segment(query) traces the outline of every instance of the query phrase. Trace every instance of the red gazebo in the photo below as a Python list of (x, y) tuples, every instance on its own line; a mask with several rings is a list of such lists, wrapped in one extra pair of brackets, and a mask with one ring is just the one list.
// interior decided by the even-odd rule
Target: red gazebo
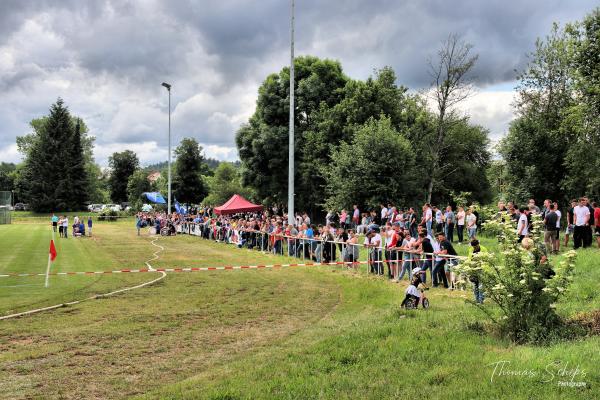
[(250, 202), (243, 197), (237, 194), (235, 194), (225, 203), (219, 207), (215, 207), (214, 212), (220, 215), (224, 215), (240, 213), (249, 212), (255, 212), (262, 211), (263, 207), (261, 205), (257, 205)]

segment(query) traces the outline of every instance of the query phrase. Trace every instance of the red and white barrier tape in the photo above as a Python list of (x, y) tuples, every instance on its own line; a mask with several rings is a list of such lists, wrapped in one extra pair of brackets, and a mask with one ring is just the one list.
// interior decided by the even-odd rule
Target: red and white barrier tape
[[(139, 269), (129, 269), (98, 271), (81, 271), (59, 272), (53, 272), (48, 275), (53, 276), (91, 275), (109, 274), (134, 273), (159, 272), (198, 272), (209, 271), (232, 270), (254, 269), (277, 268), (293, 267), (314, 266), (352, 265), (365, 264), (390, 263), (401, 264), (405, 262), (416, 262), (420, 260), (378, 260), (376, 261), (337, 262), (321, 263), (298, 263), (282, 264), (260, 265), (226, 266), (196, 267)], [(15, 274), (0, 274), (0, 278), (15, 277), (24, 277), (45, 276), (45, 273), (27, 273)]]

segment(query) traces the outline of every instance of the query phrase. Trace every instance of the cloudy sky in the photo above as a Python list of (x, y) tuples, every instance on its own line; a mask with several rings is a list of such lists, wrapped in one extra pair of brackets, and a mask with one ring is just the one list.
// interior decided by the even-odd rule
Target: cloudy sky
[[(100, 165), (106, 165), (109, 154), (128, 148), (137, 152), (143, 164), (165, 160), (167, 155), (167, 95), (160, 82), (167, 81), (173, 85), (173, 143), (192, 135), (203, 145), (207, 156), (228, 160), (237, 159), (234, 141), (235, 131), (254, 111), (257, 89), (263, 79), (289, 62), (289, 0), (0, 0), (0, 161), (19, 162), (14, 138), (29, 132), (28, 121), (47, 113), (48, 108), (60, 95), (73, 113), (83, 118), (96, 138), (95, 156)], [(390, 65), (397, 71), (398, 83), (419, 91), (430, 84), (425, 62), (449, 33), (457, 33), (473, 44), (480, 57), (474, 73), (478, 94), (463, 105), (474, 121), (490, 129), (492, 140), (501, 137), (512, 117), (511, 104), (516, 70), (523, 67), (536, 39), (550, 31), (552, 21), (563, 23), (580, 19), (596, 5), (597, 1), (517, 0), (296, 0), (296, 55), (310, 54), (340, 60), (347, 75), (358, 80), (368, 77), (375, 68)]]

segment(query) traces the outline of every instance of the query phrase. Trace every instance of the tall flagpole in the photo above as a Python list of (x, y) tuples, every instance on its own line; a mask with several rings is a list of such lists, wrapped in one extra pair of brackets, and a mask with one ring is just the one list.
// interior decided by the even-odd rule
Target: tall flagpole
[(288, 182), (288, 224), (295, 224), (294, 209), (294, 162), (295, 164), (294, 154), (295, 150), (294, 145), (294, 80), (295, 76), (294, 69), (294, 0), (291, 0), (291, 16), (290, 34), (291, 38), (290, 55), (290, 94), (289, 117), (289, 159)]

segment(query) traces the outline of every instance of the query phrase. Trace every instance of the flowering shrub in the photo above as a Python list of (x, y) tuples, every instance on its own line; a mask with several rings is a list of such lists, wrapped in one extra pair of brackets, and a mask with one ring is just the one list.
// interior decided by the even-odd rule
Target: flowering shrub
[(540, 216), (533, 216), (533, 227), (531, 237), (524, 239), (525, 246), (518, 243), (514, 225), (511, 221), (491, 220), (485, 224), (489, 229), (497, 232), (501, 253), (497, 255), (485, 252), (476, 253), (457, 268), (472, 279), (478, 279), (482, 285), (485, 297), (498, 307), (493, 307), (477, 304), (497, 325), (501, 334), (518, 343), (529, 342), (543, 342), (555, 336), (563, 325), (563, 321), (555, 311), (556, 302), (567, 289), (572, 279), (576, 255), (574, 251), (567, 252), (561, 262), (556, 266), (552, 267), (547, 259), (543, 243), (540, 239), (541, 220)]

